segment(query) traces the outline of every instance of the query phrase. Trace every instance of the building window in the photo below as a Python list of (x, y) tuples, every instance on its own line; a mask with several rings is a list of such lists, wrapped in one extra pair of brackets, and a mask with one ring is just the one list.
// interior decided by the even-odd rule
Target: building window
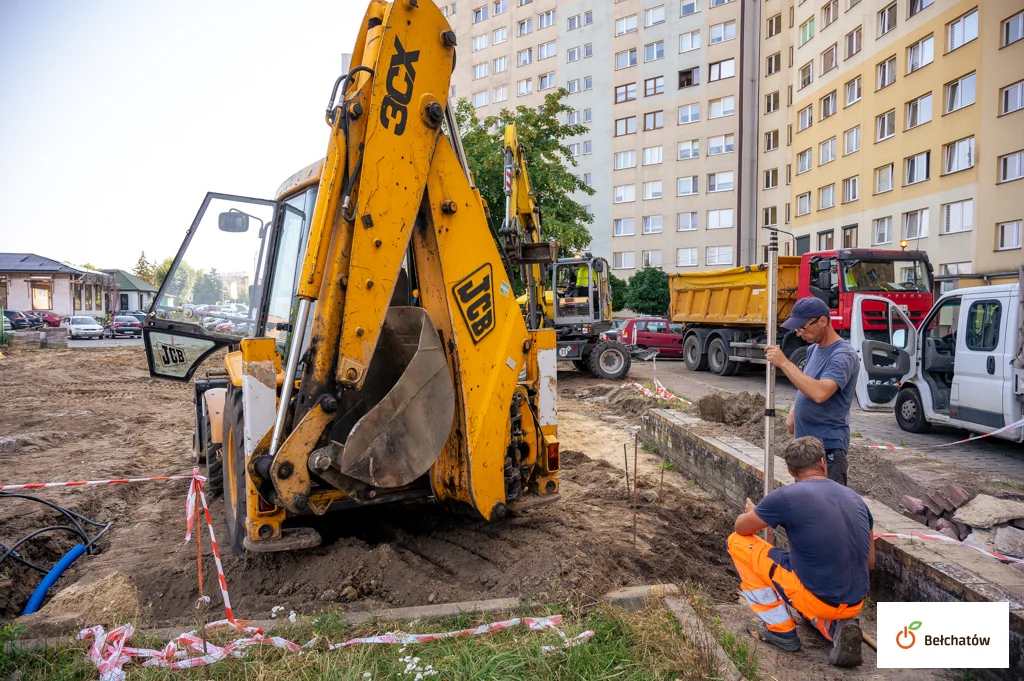
[(945, 112), (950, 113), (975, 103), (976, 93), (976, 74), (973, 73), (962, 77), (950, 83), (945, 86), (946, 96)]
[(802, 89), (813, 82), (813, 62), (808, 62), (799, 69), (799, 89)]
[(556, 10), (552, 9), (551, 11), (545, 12), (539, 14), (539, 29), (544, 29), (555, 25), (556, 19)]
[(730, 229), (734, 227), (734, 213), (733, 209), (718, 209), (707, 211), (707, 230), (722, 229)]
[(935, 0), (910, 0), (909, 17), (913, 17), (914, 16), (924, 9), (932, 5)]
[(508, 11), (508, 0), (495, 0), (494, 5), (494, 10), (493, 14), (496, 16), (500, 14), (504, 13)]
[(694, 14), (700, 11), (699, 0), (682, 0), (680, 6), (680, 16), (683, 17)]
[(779, 92), (777, 91), (765, 95), (765, 113), (772, 113), (780, 109), (780, 101)]
[(893, 2), (878, 12), (878, 38), (893, 30), (896, 26), (897, 20), (897, 3)]
[(848, 106), (861, 100), (862, 93), (862, 89), (861, 85), (862, 81), (860, 76), (859, 76), (845, 84), (845, 106)]
[(589, 43), (584, 45), (583, 52), (584, 59), (593, 57), (593, 45)]
[(664, 23), (666, 19), (665, 6), (661, 4), (661, 6), (656, 7), (645, 10), (645, 28), (659, 24)]
[(538, 90), (544, 90), (554, 88), (556, 85), (555, 72), (550, 72), (550, 73), (539, 76)]
[(813, 107), (809, 105), (798, 112), (798, 132), (802, 131), (810, 127), (813, 122)]
[(735, 59), (728, 59), (718, 62), (709, 64), (709, 82), (712, 82), (733, 77), (735, 76)]
[(637, 164), (636, 150), (627, 150), (614, 153), (614, 170), (619, 170), (635, 168)]
[(663, 147), (659, 145), (654, 147), (648, 147), (643, 149), (643, 165), (646, 166), (660, 164), (663, 162)]
[(484, 91), (484, 92), (473, 93), (473, 102), (475, 107), (480, 107), (484, 106), (488, 104), (488, 92)]
[(588, 155), (592, 154), (593, 150), (593, 143), (589, 140), (585, 140), (583, 143), (583, 154)]
[(776, 53), (766, 58), (766, 69), (767, 75), (775, 74), (781, 70), (781, 53)]
[(494, 45), (500, 44), (506, 42), (508, 39), (508, 27), (504, 27), (494, 31), (492, 35), (492, 41)]
[(764, 189), (767, 190), (773, 189), (778, 187), (778, 168), (764, 170)]
[(613, 252), (613, 269), (635, 269), (635, 252)]
[(906, 118), (906, 124), (907, 130), (932, 121), (932, 95), (929, 93), (907, 103)]
[(551, 41), (546, 43), (545, 43), (538, 46), (538, 61), (557, 56), (556, 55), (556, 41)]
[(894, 83), (896, 79), (896, 58), (894, 56), (877, 65), (877, 89), (882, 89)]
[(838, 18), (838, 0), (832, 0), (824, 5), (821, 10), (822, 18), (822, 26), (823, 28), (828, 26)]
[(848, 59), (861, 51), (862, 47), (862, 27), (859, 26), (845, 36), (845, 59)]
[(907, 74), (911, 73), (931, 63), (934, 58), (934, 36), (929, 36), (907, 48)]
[(975, 9), (950, 23), (947, 28), (948, 38), (947, 53), (955, 50), (978, 37), (978, 10)]
[(893, 163), (888, 165), (875, 169), (875, 193), (878, 194), (890, 191), (894, 188), (893, 172), (894, 168)]
[(1024, 37), (1024, 10), (1015, 15), (1003, 21), (1002, 40), (1002, 46), (1004, 47), (1020, 40)]
[(613, 236), (631, 236), (635, 235), (635, 218), (631, 217), (626, 218), (613, 219)]
[(698, 103), (692, 103), (679, 106), (679, 124), (681, 125), (700, 121), (700, 112)]
[(566, 121), (567, 125), (575, 125), (580, 123), (580, 112), (576, 110), (568, 112)]
[(926, 208), (908, 212), (904, 214), (903, 225), (903, 238), (909, 240), (922, 238), (927, 236), (928, 227), (929, 209)]
[(518, 81), (517, 86), (518, 96), (523, 96), (531, 94), (533, 91), (532, 83), (532, 79), (526, 79), (524, 80)]
[(694, 247), (688, 248), (676, 248), (676, 267), (684, 267), (697, 266), (698, 249)]
[(472, 76), (473, 80), (475, 80), (486, 77), (488, 74), (488, 63), (481, 63), (473, 66)]
[(734, 188), (734, 175), (733, 171), (721, 171), (723, 172), (712, 173), (708, 175), (708, 193), (727, 191), (732, 191)]
[(1022, 220), (1006, 222), (997, 224), (997, 237), (996, 250), (1009, 250), (1021, 248), (1022, 240)]
[(709, 44), (713, 45), (723, 42), (732, 40), (736, 38), (736, 21), (730, 21), (720, 24), (712, 25), (709, 30)]
[(532, 52), (532, 48), (528, 48), (518, 52), (517, 59), (517, 63), (520, 68), (533, 62)]
[(658, 234), (662, 233), (662, 215), (656, 215), (652, 216), (643, 216), (643, 234)]
[(905, 159), (905, 185), (915, 184), (930, 179), (930, 151), (926, 151)]
[(973, 230), (973, 199), (946, 204), (942, 206), (942, 222), (941, 229), (943, 234), (955, 233), (969, 231)]
[(677, 160), (686, 160), (700, 157), (699, 156), (699, 149), (700, 145), (699, 140), (678, 141), (678, 151)]
[(588, 91), (593, 89), (593, 80), (592, 76), (585, 76), (583, 79), (583, 90)]
[(829, 117), (836, 113), (837, 107), (837, 92), (834, 90), (820, 100), (820, 116), (822, 120)]
[(569, 48), (567, 51), (567, 63), (571, 63), (582, 60), (582, 55), (581, 48), (577, 46), (578, 47)]
[(637, 49), (631, 49), (617, 53), (615, 54), (615, 69), (619, 70), (637, 65)]
[(584, 25), (589, 25), (593, 24), (593, 11), (586, 11), (584, 14)]
[(815, 20), (814, 16), (812, 16), (799, 27), (799, 45), (802, 46), (814, 37), (815, 24)]
[(781, 33), (782, 29), (782, 17), (780, 13), (771, 17), (767, 21), (767, 38), (773, 37)]
[(508, 100), (508, 85), (503, 85), (494, 89), (494, 95), (493, 100), (495, 103)]
[(1002, 89), (1000, 99), (1000, 114), (1003, 115), (1024, 109), (1024, 80), (1015, 84)]
[(735, 0), (711, 0), (711, 8), (718, 7), (723, 5), (734, 1)]
[(658, 76), (658, 77), (647, 79), (645, 81), (645, 96), (652, 96), (662, 94), (664, 93), (664, 76)]
[(659, 41), (645, 45), (645, 62), (650, 62), (664, 58), (665, 53), (664, 46), (664, 41)]
[(488, 8), (485, 4), (485, 6), (480, 7), (473, 10), (473, 23), (477, 23), (487, 19), (488, 17)]
[(636, 99), (636, 84), (633, 83), (617, 86), (615, 87), (615, 102), (616, 104), (634, 100)]
[(583, 122), (588, 123), (592, 122), (592, 109), (586, 108), (583, 112)]
[(974, 166), (974, 137), (972, 136), (943, 146), (944, 156), (944, 173), (948, 174), (970, 168)]
[[(955, 276), (969, 274), (974, 270), (971, 262), (961, 262), (957, 263), (940, 264), (940, 276)], [(940, 295), (957, 288), (957, 280), (940, 282)]]
[(823, 74), (837, 67), (838, 63), (837, 56), (837, 45), (833, 44), (823, 52), (821, 56), (822, 64), (822, 72)]
[(889, 216), (873, 220), (873, 245), (881, 245), (890, 244), (892, 240), (891, 235), (891, 230), (892, 218)]
[(578, 143), (571, 143), (567, 145), (571, 156), (576, 157), (581, 156), (581, 144), (577, 142)]
[(661, 250), (643, 250), (642, 253), (643, 267), (649, 267), (658, 268), (662, 267), (662, 254)]
[(810, 196), (810, 192), (806, 192), (797, 196), (797, 210), (796, 214), (798, 217), (806, 215), (810, 213), (810, 207), (811, 203)]
[(779, 130), (775, 130), (765, 133), (765, 152), (776, 150), (779, 148)]
[(697, 30), (686, 33), (680, 34), (679, 39), (679, 52), (682, 53), (698, 49), (701, 47), (700, 32), (701, 31)]
[(999, 173), (999, 182), (1007, 182), (1021, 179), (1024, 175), (1024, 151), (1019, 151), (999, 157), (998, 161)]
[(858, 243), (858, 229), (857, 225), (851, 225), (842, 227), (842, 248), (847, 249), (852, 248), (856, 248)]
[(694, 231), (698, 229), (698, 220), (696, 212), (686, 212), (677, 214), (677, 231)]
[(819, 165), (823, 165), (836, 159), (836, 137), (833, 137), (820, 143), (819, 148)]
[(807, 149), (797, 154), (797, 176), (812, 169), (812, 149)]
[(731, 116), (735, 114), (735, 98), (732, 96), (709, 101), (709, 119), (713, 119), (727, 116)]
[(663, 111), (658, 111), (656, 112), (646, 113), (644, 116), (644, 130), (647, 131), (663, 128), (664, 124), (664, 116)]
[(832, 250), (834, 247), (834, 230), (824, 232), (819, 232), (817, 236), (817, 250), (822, 251)]
[(895, 110), (892, 110), (876, 117), (876, 131), (877, 129), (876, 141), (881, 141), (895, 136)]
[(860, 125), (844, 132), (844, 155), (854, 153), (860, 150)]
[(619, 204), (617, 203), (635, 202), (635, 185), (632, 184), (628, 185), (622, 185), (613, 187), (613, 203)]
[(763, 208), (763, 225), (766, 227), (772, 227), (777, 225), (777, 206), (772, 206)]
[(709, 246), (706, 250), (706, 265), (729, 265), (733, 264), (733, 246)]
[(859, 199), (859, 176), (854, 176), (843, 180), (843, 203), (850, 203)]
[(681, 70), (678, 73), (678, 88), (681, 89), (697, 85), (699, 84), (699, 66), (687, 69)]
[(831, 184), (819, 189), (819, 210), (822, 210), (834, 207), (835, 203), (835, 184)]
[(637, 15), (633, 15), (621, 18), (617, 20), (615, 25), (616, 29), (616, 36), (620, 36), (629, 33), (636, 32), (638, 29), (638, 20)]
[(567, 90), (569, 94), (573, 94), (580, 91), (580, 81), (577, 77), (577, 79), (573, 79), (567, 82)]
[(527, 19), (519, 21), (518, 25), (517, 34), (520, 38), (533, 32), (532, 18), (527, 18)]
[(579, 29), (581, 26), (581, 15), (577, 14), (569, 17), (567, 21), (567, 29), (568, 31)]
[(689, 176), (677, 178), (677, 196), (681, 196), (696, 195), (698, 192), (698, 176)]
[(495, 74), (507, 71), (508, 69), (508, 57), (501, 57), (493, 60), (493, 71)]
[(725, 135), (713, 136), (708, 139), (708, 156), (734, 152), (735, 145), (733, 133)]
[(472, 48), (474, 52), (479, 51), (488, 47), (488, 35), (484, 34), (485, 35), (475, 36), (472, 43), (473, 47)]

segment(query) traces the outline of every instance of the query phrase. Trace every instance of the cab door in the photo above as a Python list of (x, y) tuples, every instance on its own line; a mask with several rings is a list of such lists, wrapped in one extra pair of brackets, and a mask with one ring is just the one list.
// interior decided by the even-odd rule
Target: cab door
[(980, 295), (964, 298), (956, 337), (955, 356), (956, 360), (950, 398), (950, 417), (961, 422), (964, 427), (982, 426), (984, 430), (998, 429), (1005, 425), (1004, 396), (1008, 382), (1007, 374), (1012, 354), (1007, 345), (1006, 330), (1011, 301), (1009, 297)]
[[(906, 315), (887, 298), (869, 295), (855, 295), (851, 320), (850, 341), (859, 356), (861, 364), (857, 379), (856, 392), (858, 403), (862, 409), (870, 411), (884, 411), (892, 409), (901, 384), (916, 373), (918, 337), (916, 328)], [(865, 301), (885, 304), (887, 327), (887, 338), (881, 340), (874, 331), (870, 340), (865, 337), (863, 307)]]

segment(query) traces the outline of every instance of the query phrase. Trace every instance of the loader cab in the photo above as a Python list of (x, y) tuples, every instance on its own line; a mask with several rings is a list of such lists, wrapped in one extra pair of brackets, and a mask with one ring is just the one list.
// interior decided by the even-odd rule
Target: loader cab
[(555, 325), (590, 325), (595, 333), (600, 333), (611, 327), (612, 315), (612, 305), (608, 263), (604, 258), (584, 257), (561, 259), (551, 265), (551, 276), (553, 295), (553, 321)]

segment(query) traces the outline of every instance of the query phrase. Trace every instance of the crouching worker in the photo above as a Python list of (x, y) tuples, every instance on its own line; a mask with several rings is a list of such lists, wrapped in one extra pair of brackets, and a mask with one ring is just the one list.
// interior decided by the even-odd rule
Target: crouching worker
[[(734, 533), (728, 537), (728, 549), (741, 581), (741, 591), (756, 615), (746, 626), (749, 633), (786, 651), (797, 651), (801, 645), (787, 605), (796, 610), (832, 644), (828, 662), (837, 666), (855, 666), (861, 663), (861, 628), (855, 617), (860, 612), (869, 587), (869, 571), (874, 566), (873, 519), (863, 500), (852, 490), (827, 478), (824, 446), (816, 437), (804, 437), (793, 440), (785, 449), (783, 455), (795, 483), (772, 491), (756, 507), (748, 498), (745, 512), (736, 519)], [(754, 534), (767, 526), (785, 528), (790, 551), (774, 547)]]

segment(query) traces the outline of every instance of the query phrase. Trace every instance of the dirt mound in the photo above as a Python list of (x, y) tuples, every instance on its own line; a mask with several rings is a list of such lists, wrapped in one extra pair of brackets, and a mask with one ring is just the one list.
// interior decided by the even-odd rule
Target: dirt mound
[[(741, 392), (732, 394), (712, 393), (701, 398), (689, 409), (703, 420), (728, 425), (730, 433), (756, 445), (764, 446), (764, 423), (765, 397), (759, 393)], [(785, 422), (786, 414), (779, 412), (776, 418), (775, 427), (775, 443), (780, 446), (793, 439), (786, 428)]]
[(613, 411), (621, 415), (632, 417), (641, 417), (645, 415), (652, 409), (659, 408), (658, 399), (642, 395), (633, 385), (626, 385), (614, 390), (606, 396), (605, 400)]

